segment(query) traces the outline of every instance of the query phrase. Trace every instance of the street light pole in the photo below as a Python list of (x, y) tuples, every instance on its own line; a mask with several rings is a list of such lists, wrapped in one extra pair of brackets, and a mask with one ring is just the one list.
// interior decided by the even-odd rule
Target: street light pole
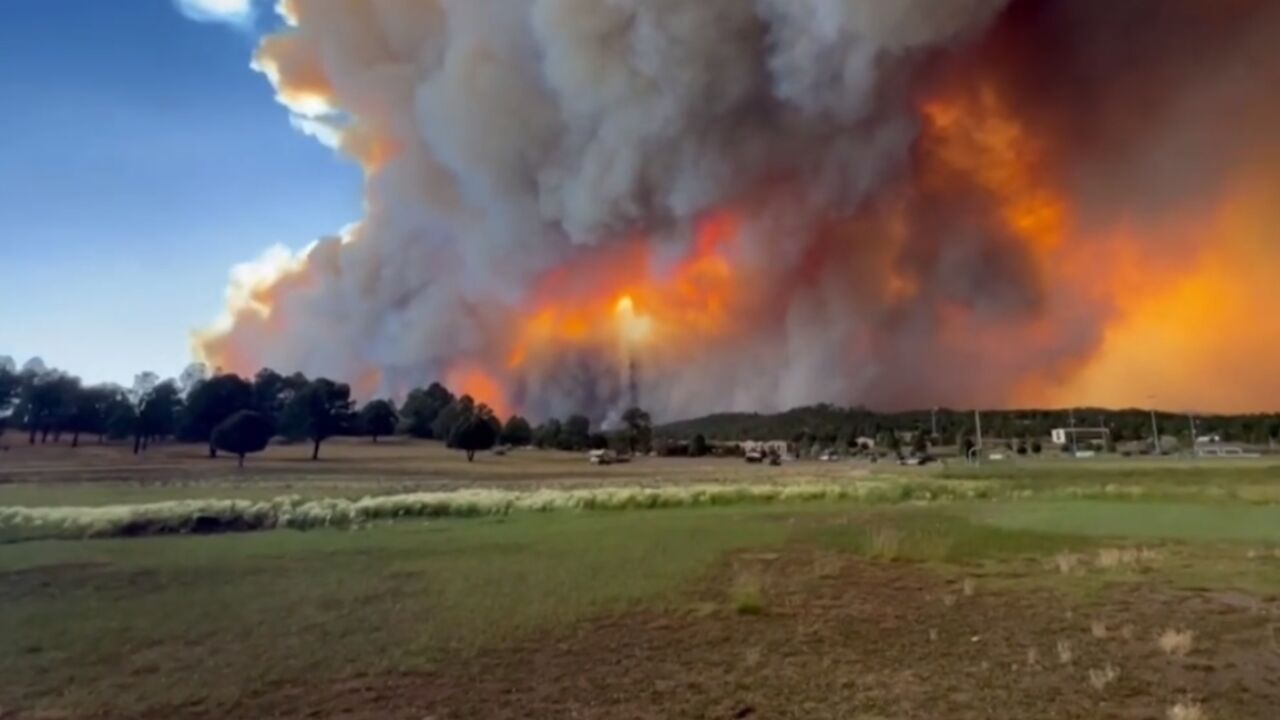
[(1162, 455), (1162, 451), (1155, 409), (1153, 408), (1150, 412), (1152, 421), (1153, 433), (1154, 453), (1157, 455)]
[(1197, 434), (1194, 416), (1189, 414), (1188, 417), (1190, 428), (1190, 435), (1189, 439), (1190, 447), (1190, 455), (1193, 460), (1197, 455)]
[(1071, 441), (1073, 457), (1078, 456), (1078, 449), (1077, 434), (1075, 429), (1074, 408), (1069, 408), (1069, 423), (1071, 435)]

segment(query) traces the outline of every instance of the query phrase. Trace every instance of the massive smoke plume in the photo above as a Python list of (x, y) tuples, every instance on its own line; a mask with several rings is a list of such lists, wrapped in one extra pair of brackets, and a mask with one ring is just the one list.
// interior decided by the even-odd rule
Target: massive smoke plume
[(1280, 403), (1280, 382), (1264, 355), (1280, 349), (1273, 273), (1280, 265), (1271, 198), (1279, 187), (1280, 4), (1259, 0), (1086, 3), (1063, 0), (284, 0), (288, 28), (264, 40), (255, 59), (300, 128), (356, 159), (366, 170), (366, 218), (296, 257), (272, 255), (234, 274), (227, 318), (198, 338), (202, 355), (227, 370), (252, 371), (261, 365), (349, 379), (364, 393), (392, 393), (438, 377), (499, 407), (540, 416), (584, 410), (601, 419), (636, 399), (663, 418), (728, 409), (769, 410), (818, 400), (876, 406), (1157, 401), (1203, 409), (1237, 409)]

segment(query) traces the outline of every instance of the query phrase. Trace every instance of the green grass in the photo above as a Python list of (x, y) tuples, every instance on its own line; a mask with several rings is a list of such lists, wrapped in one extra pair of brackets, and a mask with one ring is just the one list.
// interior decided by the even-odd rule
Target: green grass
[[(999, 489), (976, 497), (1016, 498), (1025, 489), (1034, 499), (962, 500), (949, 503), (921, 503), (923, 488), (934, 498), (948, 482), (929, 475), (877, 489), (876, 502), (814, 498), (801, 506), (780, 495), (778, 503), (667, 508), (659, 511), (523, 513), (462, 519), (379, 521), (360, 530), (289, 531), (121, 540), (35, 540), (14, 534), (0, 552), (0, 708), (49, 713), (162, 713), (176, 704), (201, 703), (214, 710), (230, 707), (237, 695), (275, 683), (321, 684), (356, 674), (414, 672), (523, 637), (555, 632), (587, 617), (634, 607), (682, 604), (686, 594), (727, 552), (760, 547), (849, 552), (886, 561), (922, 562), (941, 571), (1035, 575), (1035, 582), (1066, 591), (1125, 579), (1276, 593), (1280, 584), (1280, 506), (1230, 501), (1244, 488), (1264, 488), (1273, 468), (1257, 468), (1227, 478), (1220, 467), (1170, 474), (1166, 468), (1102, 470), (1099, 475), (1043, 467), (1040, 471), (994, 477)], [(1051, 556), (1066, 551), (1093, 557), (1100, 548), (1139, 543), (1158, 546), (1164, 560), (1158, 567), (1137, 572), (1090, 569), (1083, 577), (1059, 575), (1045, 566)], [(774, 579), (762, 569), (726, 581), (724, 612), (771, 615), (764, 590)], [(212, 486), (241, 497), (275, 497), (278, 488)], [(127, 488), (95, 489), (107, 503), (135, 500)], [(44, 506), (45, 489), (8, 489), (8, 504), (25, 492)], [(1075, 499), (1071, 494), (1083, 488), (1107, 499)], [(1108, 487), (1137, 488), (1111, 497)]]
[(940, 477), (951, 479), (981, 479), (1001, 482), (1011, 490), (1044, 493), (1062, 490), (1102, 489), (1112, 485), (1138, 489), (1147, 495), (1193, 495), (1198, 498), (1234, 498), (1256, 492), (1263, 501), (1280, 501), (1280, 465), (1271, 460), (1239, 460), (1191, 461), (1175, 458), (1147, 459), (1098, 459), (1084, 460), (1062, 459), (1024, 460), (986, 464), (976, 467), (960, 464), (950, 465), (939, 472)]
[(321, 682), (358, 672), (413, 671), (532, 631), (553, 629), (588, 614), (609, 611), (640, 601), (661, 602), (731, 549), (777, 545), (786, 537), (786, 526), (764, 513), (707, 509), (617, 514), (525, 515), (496, 520), (406, 522), (359, 531), (286, 532), (136, 540), (48, 541), (0, 546), (0, 706), (53, 711), (115, 710), (126, 714), (177, 703), (224, 703), (264, 682), (291, 681)]
[(1032, 501), (1013, 503), (994, 503), (977, 509), (975, 517), (990, 525), (1012, 531), (1025, 530), (1073, 535), (1116, 538), (1280, 543), (1280, 506), (1264, 505), (1108, 501), (1102, 500), (1063, 500), (1059, 501)]
[(1075, 538), (1064, 550), (1078, 551), (1085, 541), (1112, 548), (1139, 545), (1157, 548), (1157, 559), (1133, 567), (1099, 568), (1096, 555), (1084, 557), (1092, 565), (1077, 575), (1041, 578), (1059, 591), (1097, 592), (1116, 582), (1153, 582), (1188, 589), (1234, 590), (1258, 596), (1280, 595), (1280, 506), (1262, 506), (1246, 504), (1139, 501), (1056, 500), (967, 506), (972, 522), (1006, 533)]
[(831, 522), (809, 526), (800, 530), (798, 536), (804, 540), (826, 548), (851, 552), (879, 559), (943, 563), (967, 563), (1020, 557), (1049, 555), (1064, 550), (1076, 550), (1093, 547), (1091, 539), (1069, 534), (1046, 532), (1029, 529), (1007, 529), (973, 521), (966, 515), (973, 506), (958, 505), (949, 507), (906, 507), (855, 511), (833, 518)]
[(284, 495), (296, 495), (309, 498), (338, 497), (353, 499), (366, 496), (394, 492), (407, 485), (402, 484), (369, 482), (343, 482), (325, 478), (291, 481), (282, 481), (273, 478), (261, 481), (239, 482), (215, 481), (184, 483), (153, 483), (106, 481), (96, 482), (32, 482), (0, 484), (0, 506), (37, 507), (91, 507), (120, 504), (135, 504), (182, 500), (232, 498), (251, 500), (267, 500)]

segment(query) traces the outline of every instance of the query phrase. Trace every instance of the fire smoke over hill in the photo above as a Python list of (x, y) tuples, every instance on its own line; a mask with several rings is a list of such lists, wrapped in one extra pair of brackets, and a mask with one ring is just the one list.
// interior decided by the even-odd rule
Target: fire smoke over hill
[(286, 0), (281, 7), (291, 27), (263, 41), (256, 61), (299, 127), (356, 159), (367, 171), (365, 219), (300, 256), (273, 255), (234, 273), (226, 319), (198, 337), (199, 351), (214, 365), (243, 372), (266, 366), (349, 379), (363, 392), (397, 392), (438, 377), (499, 407), (540, 416), (585, 410), (602, 418), (638, 397), (660, 417), (827, 401), (877, 406), (1157, 403), (1208, 410), (1247, 410), (1280, 404), (1280, 320), (1276, 320), (1280, 173), (1280, 5), (1264, 0), (1136, 0), (1123, 4), (1063, 0), (689, 0), (369, 1)]

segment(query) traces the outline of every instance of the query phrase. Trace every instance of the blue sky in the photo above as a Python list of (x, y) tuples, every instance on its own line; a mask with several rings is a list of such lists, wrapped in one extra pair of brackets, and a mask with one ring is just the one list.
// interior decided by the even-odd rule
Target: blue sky
[[(189, 331), (210, 322), (219, 312), (230, 266), (256, 257), (276, 242), (297, 248), (360, 217), (360, 170), (292, 128), (266, 80), (248, 67), (258, 35), (272, 21), (264, 6), (255, 21), (195, 22), (171, 0), (5, 0), (0, 5), (0, 307), (0, 355), (11, 355), (20, 363), (35, 354), (90, 381), (128, 381), (142, 369), (175, 375), (189, 360)], [(186, 0), (231, 8), (249, 0)]]

